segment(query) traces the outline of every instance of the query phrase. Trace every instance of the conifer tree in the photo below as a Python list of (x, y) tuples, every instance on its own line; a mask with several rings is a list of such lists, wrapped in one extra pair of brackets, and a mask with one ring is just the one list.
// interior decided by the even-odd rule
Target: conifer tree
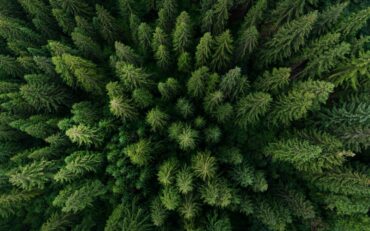
[(101, 89), (100, 85), (103, 80), (103, 76), (99, 72), (95, 64), (90, 61), (77, 56), (75, 56), (68, 54), (64, 54), (61, 56), (56, 56), (51, 59), (56, 67), (56, 72), (62, 75), (65, 82), (70, 86), (76, 86), (76, 85), (80, 86), (84, 89), (89, 92), (101, 93)]
[(64, 87), (57, 83), (52, 83), (51, 79), (43, 75), (28, 75), (24, 77), (28, 83), (20, 87), (20, 92), (22, 96), (28, 103), (34, 107), (39, 110), (54, 111), (58, 110), (62, 105), (68, 105), (69, 95), (68, 97), (67, 92)]
[(273, 37), (273, 38), (266, 43), (266, 47), (261, 58), (264, 63), (269, 64), (274, 62), (283, 60), (285, 58), (290, 56), (299, 50), (304, 43), (306, 38), (311, 31), (313, 26), (316, 21), (317, 17), (317, 12), (313, 12), (313, 13), (303, 16), (285, 24), (281, 27), (279, 29)]
[(101, 35), (108, 43), (113, 43), (117, 38), (118, 28), (116, 24), (115, 20), (111, 14), (102, 6), (98, 5), (96, 5), (96, 15), (98, 15), (94, 18), (94, 22), (98, 28)]
[(191, 30), (190, 19), (189, 15), (185, 12), (181, 12), (181, 14), (177, 17), (176, 21), (176, 25), (175, 29), (173, 33), (173, 42), (174, 50), (179, 53), (183, 53), (186, 49), (190, 47), (191, 43), (191, 35), (192, 31)]
[(255, 26), (251, 26), (251, 27), (245, 29), (241, 31), (241, 33), (239, 36), (236, 44), (239, 49), (236, 51), (239, 58), (239, 59), (243, 59), (250, 54), (251, 54), (256, 47), (258, 43), (259, 36), (259, 32), (258, 32), (256, 27)]
[(227, 30), (215, 38), (214, 49), (213, 48), (214, 52), (212, 58), (211, 65), (214, 70), (220, 70), (224, 69), (230, 65), (231, 58), (233, 51), (234, 48), (233, 43), (233, 39), (231, 35), (229, 30)]
[(34, 162), (28, 165), (20, 167), (18, 170), (13, 173), (10, 173), (9, 180), (10, 183), (20, 188), (25, 190), (30, 191), (34, 189), (42, 189), (45, 187), (45, 183), (47, 183), (50, 179), (52, 174), (51, 174), (50, 170), (54, 163), (46, 161), (42, 161), (40, 162)]
[(195, 56), (196, 58), (196, 63), (198, 67), (207, 65), (211, 57), (213, 41), (212, 35), (208, 32), (201, 37), (201, 38), (198, 45), (197, 44)]

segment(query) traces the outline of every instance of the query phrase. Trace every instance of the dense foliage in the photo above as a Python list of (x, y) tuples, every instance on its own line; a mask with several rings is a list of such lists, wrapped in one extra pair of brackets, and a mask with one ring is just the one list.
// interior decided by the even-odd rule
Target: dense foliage
[(144, 231), (148, 230), (191, 231), (271, 230), (276, 231), (370, 231), (370, 181), (370, 2), (364, 0), (131, 0), (0, 0), (0, 230), (65, 230)]

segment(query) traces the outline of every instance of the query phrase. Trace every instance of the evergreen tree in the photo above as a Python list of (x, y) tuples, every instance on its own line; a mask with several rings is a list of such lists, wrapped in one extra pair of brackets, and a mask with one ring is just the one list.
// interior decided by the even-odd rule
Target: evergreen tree
[(173, 42), (174, 50), (179, 53), (183, 53), (186, 49), (190, 47), (191, 43), (191, 35), (192, 31), (191, 30), (190, 19), (189, 15), (185, 12), (183, 12), (177, 17), (176, 21), (176, 25), (175, 29), (173, 33)]
[(43, 75), (28, 75), (24, 77), (28, 83), (20, 87), (20, 92), (22, 96), (28, 103), (34, 107), (39, 110), (54, 111), (58, 110), (62, 105), (67, 105), (70, 97), (67, 95), (67, 91), (64, 87), (57, 83), (52, 83), (52, 79), (49, 78)]
[(102, 90), (100, 86), (103, 80), (103, 76), (99, 72), (95, 64), (90, 61), (77, 56), (75, 56), (68, 54), (64, 54), (61, 56), (56, 56), (52, 58), (52, 60), (55, 66), (57, 73), (62, 75), (65, 82), (70, 86), (76, 86), (76, 85), (80, 86), (84, 89), (89, 92), (101, 93)]
[(99, 153), (94, 153), (79, 151), (80, 152), (75, 152), (66, 158), (65, 159), (66, 165), (59, 170), (54, 176), (54, 179), (58, 182), (68, 182), (78, 177), (80, 177), (89, 172), (96, 172), (102, 163), (103, 161), (102, 155)]
[(310, 14), (306, 15), (285, 24), (278, 30), (271, 40), (266, 43), (266, 49), (261, 57), (261, 61), (266, 64), (269, 64), (277, 61), (281, 61), (285, 58), (290, 56), (299, 50), (304, 43), (306, 38), (311, 31), (313, 26), (316, 21), (317, 17), (317, 12), (315, 12)]
[(38, 162), (34, 162), (28, 165), (20, 167), (15, 172), (10, 173), (9, 180), (10, 183), (20, 188), (25, 190), (30, 191), (34, 189), (44, 189), (45, 185), (50, 179), (52, 175), (50, 171), (53, 166), (53, 162), (43, 161)]
[(201, 37), (201, 38), (196, 48), (195, 59), (196, 57), (196, 63), (198, 67), (207, 65), (211, 57), (213, 44), (213, 40), (212, 35), (208, 32)]
[(220, 70), (224, 69), (230, 65), (231, 58), (233, 51), (234, 48), (233, 43), (233, 39), (231, 35), (229, 30), (227, 30), (215, 38), (214, 49), (212, 57), (211, 65), (214, 70)]

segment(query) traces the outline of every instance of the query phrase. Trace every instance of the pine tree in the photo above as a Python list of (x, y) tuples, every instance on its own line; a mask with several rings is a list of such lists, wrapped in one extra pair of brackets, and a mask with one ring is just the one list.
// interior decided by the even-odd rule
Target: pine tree
[(231, 58), (234, 48), (233, 43), (233, 39), (231, 35), (229, 30), (228, 30), (219, 35), (219, 36), (215, 37), (214, 50), (212, 57), (211, 65), (214, 70), (222, 70), (226, 68), (230, 65)]
[(67, 91), (64, 87), (57, 83), (52, 83), (52, 80), (46, 76), (42, 75), (28, 75), (24, 77), (28, 83), (20, 87), (20, 92), (22, 96), (28, 103), (34, 107), (39, 110), (45, 110), (50, 112), (52, 111), (56, 111), (63, 106), (67, 105), (70, 97), (67, 95)]
[(0, 216), (4, 218), (10, 217), (12, 215), (16, 213), (20, 208), (25, 206), (25, 202), (28, 202), (36, 196), (37, 196), (37, 193), (31, 192), (27, 192), (13, 191), (5, 194), (1, 194), (0, 197), (1, 204), (0, 209)]
[(170, 53), (168, 49), (165, 45), (159, 45), (155, 53), (155, 57), (157, 61), (157, 65), (161, 68), (163, 69), (167, 69), (169, 66), (171, 61), (170, 58)]
[(285, 58), (290, 56), (299, 50), (304, 43), (306, 38), (311, 31), (313, 26), (316, 21), (317, 17), (317, 12), (315, 12), (310, 14), (306, 15), (285, 24), (281, 27), (279, 29), (273, 37), (273, 38), (266, 43), (265, 51), (260, 59), (262, 61), (266, 64), (269, 64), (277, 61), (281, 61)]
[(196, 154), (192, 160), (192, 167), (196, 176), (200, 177), (203, 180), (211, 179), (211, 178), (215, 177), (217, 166), (216, 159), (212, 156), (211, 156), (210, 152), (206, 151), (207, 152), (201, 152)]
[(79, 124), (78, 126), (74, 126), (67, 130), (66, 134), (73, 143), (76, 143), (80, 146), (84, 145), (89, 147), (93, 145), (96, 146), (100, 145), (103, 141), (103, 139), (102, 135), (98, 129), (97, 128), (88, 126), (83, 124)]
[(168, 121), (169, 117), (166, 113), (162, 112), (159, 108), (154, 108), (147, 113), (146, 120), (149, 125), (150, 123), (150, 125), (154, 131), (162, 130), (166, 125)]
[(322, 34), (329, 31), (335, 24), (343, 13), (344, 9), (348, 6), (348, 2), (343, 2), (345, 3), (339, 3), (335, 5), (329, 7), (319, 14), (318, 19), (316, 23), (315, 29), (321, 34)]
[(229, 14), (228, 10), (229, 10), (232, 3), (228, 0), (217, 0), (217, 1), (213, 6), (212, 10), (214, 20), (213, 23), (213, 31), (216, 35), (217, 34), (221, 33), (225, 28), (227, 23), (228, 17), (229, 19)]
[(201, 67), (192, 73), (190, 78), (187, 83), (187, 87), (188, 93), (193, 97), (197, 97), (195, 98), (201, 97), (204, 95), (206, 86), (205, 87), (206, 83), (205, 82), (207, 78), (209, 70), (207, 67)]
[(348, 36), (352, 34), (356, 34), (363, 26), (365, 26), (370, 16), (370, 9), (369, 7), (367, 8), (362, 10), (351, 14), (350, 16), (345, 19), (347, 20), (342, 21), (337, 30), (344, 36)]
[(333, 89), (333, 84), (328, 83), (326, 84), (318, 82), (307, 81), (300, 84), (298, 84), (296, 88), (291, 90), (287, 95), (282, 96), (277, 100), (272, 109), (272, 113), (270, 117), (273, 124), (276, 124), (278, 121), (284, 124), (287, 124), (292, 121), (303, 118), (305, 116), (306, 116), (308, 111), (317, 108), (319, 104), (324, 102), (328, 99), (328, 95)]
[(243, 76), (239, 67), (234, 67), (236, 68), (231, 69), (225, 74), (220, 83), (220, 88), (223, 93), (228, 97), (232, 99), (234, 99), (241, 96), (244, 96), (246, 92), (249, 88), (249, 82), (245, 75)]
[(151, 84), (150, 78), (149, 80), (148, 78), (148, 74), (147, 74), (140, 68), (138, 68), (131, 64), (124, 62), (117, 62), (116, 65), (116, 73), (117, 75), (121, 80), (123, 84), (126, 88), (131, 90), (133, 89), (140, 88), (144, 87), (144, 88)]
[(167, 82), (160, 82), (158, 85), (158, 89), (161, 94), (162, 98), (166, 99), (170, 99), (172, 97), (176, 96), (180, 88), (180, 85), (176, 79), (172, 78), (169, 78), (165, 81)]
[(99, 168), (103, 161), (102, 155), (99, 153), (94, 153), (79, 151), (80, 152), (75, 152), (65, 158), (66, 165), (61, 168), (54, 176), (54, 179), (58, 182), (69, 182), (76, 178), (80, 177), (89, 172), (96, 172), (98, 168)]
[(178, 164), (176, 160), (175, 159), (171, 159), (167, 161), (160, 165), (159, 170), (157, 175), (158, 177), (158, 181), (164, 186), (168, 186), (174, 183), (174, 174), (177, 169)]
[(345, 59), (346, 55), (350, 53), (350, 44), (344, 42), (337, 45), (340, 35), (338, 34), (328, 34), (323, 36), (316, 41), (306, 50), (304, 55), (307, 60), (307, 63), (304, 70), (302, 71), (302, 75), (317, 76), (321, 76), (325, 73), (329, 72), (333, 67), (337, 66), (340, 61)]
[(1, 15), (0, 20), (0, 37), (5, 39), (9, 42), (13, 42), (18, 41), (26, 42), (27, 44), (38, 43), (41, 39), (40, 35), (36, 33), (29, 28), (23, 25), (24, 24), (22, 21), (2, 16)]
[(34, 1), (22, 0), (18, 0), (19, 3), (23, 8), (26, 12), (32, 16), (32, 21), (36, 28), (45, 33), (50, 37), (52, 37), (59, 33), (58, 32), (58, 31), (54, 29), (52, 25), (56, 22), (55, 21), (52, 16), (48, 6), (43, 2), (39, 0)]
[(201, 37), (201, 38), (196, 48), (195, 59), (196, 57), (196, 63), (198, 67), (200, 67), (206, 65), (207, 65), (210, 60), (212, 51), (213, 44), (213, 40), (212, 35), (208, 32)]
[(279, 2), (276, 7), (272, 12), (272, 17), (276, 19), (275, 25), (279, 25), (283, 22), (288, 22), (297, 17), (301, 16), (305, 12), (305, 8), (306, 8), (308, 4), (316, 4), (318, 0), (300, 0), (294, 1), (288, 0), (284, 0), (280, 2)]
[(184, 52), (182, 53), (181, 53), (178, 59), (177, 66), (179, 71), (182, 72), (187, 73), (191, 70), (192, 62), (191, 56), (188, 52)]
[(133, 119), (137, 116), (137, 112), (135, 108), (132, 104), (131, 100), (126, 99), (128, 98), (120, 97), (112, 97), (110, 101), (110, 110), (112, 114), (124, 120), (129, 120)]
[(90, 61), (77, 56), (75, 56), (68, 54), (64, 54), (61, 56), (56, 56), (51, 59), (56, 67), (56, 73), (61, 74), (65, 82), (70, 86), (76, 86), (76, 85), (80, 86), (84, 89), (89, 92), (101, 93), (102, 89), (101, 90), (101, 85), (103, 80), (103, 76), (99, 72), (95, 64)]
[(252, 27), (247, 28), (240, 32), (240, 34), (236, 43), (236, 47), (240, 48), (236, 51), (239, 59), (242, 60), (246, 57), (251, 54), (258, 44), (259, 34), (258, 29), (254, 26), (250, 26)]
[(255, 92), (257, 93), (251, 93), (244, 97), (238, 102), (236, 110), (237, 124), (242, 127), (246, 129), (248, 125), (258, 122), (261, 116), (262, 116), (266, 113), (272, 100), (271, 96), (268, 94), (260, 92)]
[(264, 72), (262, 76), (258, 77), (254, 84), (254, 86), (256, 89), (268, 92), (272, 92), (274, 93), (276, 92), (284, 87), (289, 84), (289, 81), (291, 73), (291, 69), (289, 68), (275, 68), (270, 72), (268, 71)]
[(300, 170), (304, 170), (307, 164), (311, 164), (313, 159), (319, 158), (322, 152), (322, 148), (312, 145), (307, 142), (294, 139), (290, 140), (281, 141), (274, 143), (268, 145), (265, 150), (266, 155), (270, 155), (274, 161), (279, 161), (286, 162), (292, 164), (296, 168)]
[(9, 174), (9, 182), (14, 185), (22, 189), (29, 191), (36, 189), (43, 189), (48, 181), (49, 182), (52, 176), (52, 172), (50, 172), (53, 166), (53, 162), (43, 161), (38, 162), (34, 162), (30, 164), (21, 167), (15, 171)]
[(176, 21), (176, 25), (175, 29), (173, 33), (173, 43), (174, 49), (177, 53), (181, 53), (188, 49), (190, 47), (191, 43), (191, 36), (192, 30), (191, 32), (190, 18), (188, 14), (184, 11), (177, 17)]
[(151, 142), (147, 140), (140, 140), (139, 142), (132, 144), (128, 146), (124, 149), (124, 153), (128, 156), (133, 164), (142, 165), (146, 164), (150, 161), (153, 150), (151, 148)]
[(86, 208), (92, 206), (92, 203), (100, 196), (104, 195), (106, 192), (104, 185), (100, 181), (96, 180), (92, 181), (87, 181), (80, 185), (70, 185), (63, 189), (59, 193), (55, 198), (53, 202), (54, 205), (62, 208), (62, 212), (69, 213), (69, 212), (74, 213), (81, 211)]
[(94, 41), (90, 37), (78, 32), (75, 31), (71, 33), (72, 41), (73, 39), (74, 43), (85, 57), (87, 57), (100, 58), (102, 53), (101, 49), (98, 44)]
[(115, 46), (117, 58), (121, 61), (123, 61), (134, 65), (139, 63), (139, 58), (138, 56), (132, 48), (119, 42), (115, 42)]
[(147, 24), (145, 23), (141, 23), (138, 28), (138, 35), (139, 45), (142, 51), (142, 52), (146, 53), (149, 48), (151, 45), (151, 41), (152, 31), (151, 27)]
[(17, 61), (17, 60), (9, 56), (1, 55), (0, 56), (0, 70), (4, 73), (15, 77), (19, 76), (23, 74), (23, 71), (21, 66)]
[(266, 9), (267, 5), (267, 1), (265, 0), (258, 0), (249, 10), (245, 16), (244, 19), (242, 26), (243, 29), (245, 29), (249, 27), (257, 26), (261, 21), (263, 17), (263, 14)]
[(194, 187), (194, 175), (191, 169), (187, 166), (186, 166), (183, 168), (177, 173), (176, 178), (176, 185), (181, 193), (186, 194), (192, 191)]
[(98, 5), (96, 5), (96, 15), (98, 15), (94, 18), (94, 22), (98, 28), (101, 35), (108, 43), (113, 43), (118, 37), (118, 28), (116, 24), (115, 18), (102, 6)]
[(364, 53), (360, 53), (358, 57), (353, 57), (349, 62), (345, 62), (339, 66), (340, 67), (332, 72), (334, 72), (329, 78), (333, 79), (336, 84), (349, 84), (355, 89), (357, 89), (357, 86), (359, 81), (359, 77), (369, 77), (368, 67), (370, 52), (362, 52)]

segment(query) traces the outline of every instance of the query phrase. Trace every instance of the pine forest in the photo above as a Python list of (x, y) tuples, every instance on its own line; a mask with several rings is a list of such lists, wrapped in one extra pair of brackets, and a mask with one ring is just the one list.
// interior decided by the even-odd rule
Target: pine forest
[(370, 231), (370, 0), (0, 0), (0, 231), (269, 231)]

